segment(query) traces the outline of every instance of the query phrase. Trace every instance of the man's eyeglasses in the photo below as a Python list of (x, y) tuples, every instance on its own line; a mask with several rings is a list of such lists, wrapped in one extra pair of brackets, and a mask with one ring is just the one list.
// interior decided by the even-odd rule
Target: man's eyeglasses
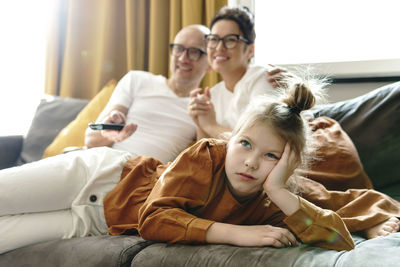
[(180, 57), (186, 50), (186, 55), (189, 60), (192, 61), (198, 61), (203, 54), (206, 54), (206, 52), (205, 52), (200, 49), (192, 47), (186, 48), (184, 46), (177, 44), (169, 44), (170, 49), (171, 47), (171, 52), (173, 56), (178, 57)]
[(217, 35), (213, 34), (208, 34), (210, 35), (205, 35), (205, 39), (207, 46), (207, 48), (215, 49), (218, 45), (220, 41), (222, 41), (225, 48), (228, 49), (234, 49), (240, 40), (246, 43), (246, 44), (250, 44), (250, 41), (243, 37), (237, 34), (229, 34), (223, 37), (222, 38)]

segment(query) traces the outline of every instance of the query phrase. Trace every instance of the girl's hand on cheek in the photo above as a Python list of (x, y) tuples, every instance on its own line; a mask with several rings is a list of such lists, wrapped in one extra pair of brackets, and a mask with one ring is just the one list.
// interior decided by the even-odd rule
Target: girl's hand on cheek
[(270, 191), (277, 190), (285, 187), (287, 181), (299, 164), (299, 161), (295, 152), (290, 147), (289, 143), (286, 143), (283, 154), (280, 159), (272, 170), (269, 174), (264, 184), (264, 189), (267, 193)]

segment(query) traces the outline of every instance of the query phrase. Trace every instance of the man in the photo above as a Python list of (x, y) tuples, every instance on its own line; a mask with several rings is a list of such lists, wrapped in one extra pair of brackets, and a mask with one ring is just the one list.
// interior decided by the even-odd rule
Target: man
[(96, 131), (88, 128), (85, 135), (85, 143), (88, 148), (102, 146), (109, 146), (116, 149), (129, 151), (134, 156), (145, 155), (154, 157), (164, 162), (171, 161), (196, 138), (196, 127), (186, 111), (189, 100), (189, 92), (193, 89), (199, 87), (200, 83), (206, 72), (210, 70), (205, 54), (206, 48), (204, 40), (204, 35), (209, 33), (208, 28), (202, 25), (191, 25), (184, 28), (177, 34), (171, 47), (171, 76), (168, 80), (163, 76), (141, 71), (131, 71), (122, 78), (118, 84), (106, 107), (98, 117), (97, 122), (102, 123), (121, 123), (126, 125), (121, 131), (109, 130)]

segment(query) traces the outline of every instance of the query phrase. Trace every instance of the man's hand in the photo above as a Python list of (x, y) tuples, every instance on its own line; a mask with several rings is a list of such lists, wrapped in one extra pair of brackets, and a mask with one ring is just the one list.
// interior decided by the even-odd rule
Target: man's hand
[[(137, 128), (137, 124), (131, 123), (124, 126), (124, 127), (121, 131), (113, 130), (102, 130), (101, 133), (103, 137), (114, 143), (116, 142), (120, 142), (124, 140), (130, 136), (135, 132)], [(125, 124), (126, 120), (125, 114), (118, 110), (115, 110), (111, 111), (109, 116), (102, 122), (104, 123), (110, 123)]]
[(136, 131), (137, 127), (137, 125), (133, 123), (132, 123), (125, 125), (123, 129), (121, 131), (113, 130), (101, 130), (101, 132), (102, 136), (103, 136), (114, 143), (116, 142), (120, 142), (124, 140), (130, 136)]
[(133, 134), (136, 130), (138, 126), (134, 123), (126, 124), (126, 115), (128, 112), (128, 108), (120, 105), (114, 105), (102, 111), (98, 118), (97, 123), (108, 123), (125, 124), (124, 128), (120, 131), (112, 130), (102, 130), (100, 131), (96, 130), (92, 130), (89, 126), (85, 133), (85, 144), (88, 148), (104, 146), (112, 146), (116, 142), (120, 142), (124, 140)]
[(115, 109), (110, 112), (109, 116), (107, 116), (103, 122), (104, 123), (110, 123), (121, 124), (125, 124), (126, 120), (126, 118), (125, 114), (120, 111)]

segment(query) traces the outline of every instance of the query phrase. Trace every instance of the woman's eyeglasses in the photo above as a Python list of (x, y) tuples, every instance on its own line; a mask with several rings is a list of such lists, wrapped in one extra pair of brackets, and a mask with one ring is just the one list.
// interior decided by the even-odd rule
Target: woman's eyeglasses
[(206, 52), (205, 52), (200, 49), (192, 47), (186, 48), (184, 46), (177, 44), (169, 44), (170, 49), (171, 47), (171, 52), (173, 56), (178, 57), (180, 57), (186, 50), (186, 55), (189, 60), (192, 61), (198, 61), (203, 54), (206, 54)]
[(229, 34), (223, 37), (222, 38), (217, 35), (213, 34), (208, 34), (210, 35), (205, 35), (205, 39), (207, 46), (207, 48), (215, 49), (218, 45), (220, 41), (222, 41), (225, 48), (227, 49), (231, 49), (235, 48), (239, 41), (242, 41), (246, 43), (246, 44), (250, 44), (250, 41), (243, 37), (237, 34)]

